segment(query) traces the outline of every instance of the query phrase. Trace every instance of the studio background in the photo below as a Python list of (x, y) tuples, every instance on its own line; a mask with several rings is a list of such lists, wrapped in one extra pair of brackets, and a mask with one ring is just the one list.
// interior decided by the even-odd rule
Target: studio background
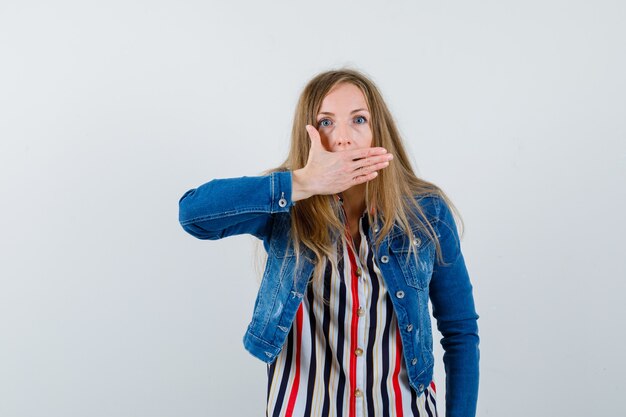
[[(301, 89), (317, 72), (346, 65), (365, 72), (378, 84), (398, 123), (419, 175), (443, 187), (461, 211), (466, 228), (461, 245), (473, 283), (481, 338), (480, 416), (623, 416), (625, 291), (626, 173), (626, 3), (619, 1), (480, 1), (318, 2), (116, 1), (1, 1), (0, 7), (0, 417), (264, 416), (266, 366), (243, 350), (242, 338), (251, 315), (260, 273), (255, 266), (255, 237), (239, 236), (217, 241), (200, 241), (185, 233), (178, 223), (178, 200), (184, 192), (215, 178), (255, 175), (282, 162), (287, 152), (292, 115)], [(435, 336), (439, 414), (444, 417), (444, 374), (438, 332)]]

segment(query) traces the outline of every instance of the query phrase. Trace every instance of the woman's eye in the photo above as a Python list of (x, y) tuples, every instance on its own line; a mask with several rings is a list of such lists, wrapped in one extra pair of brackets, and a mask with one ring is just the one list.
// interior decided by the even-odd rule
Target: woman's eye
[(331, 126), (332, 122), (328, 119), (323, 119), (319, 122), (319, 126), (322, 127), (327, 127)]
[(355, 122), (358, 124), (362, 124), (366, 123), (367, 119), (365, 117), (361, 116), (357, 116), (355, 119)]

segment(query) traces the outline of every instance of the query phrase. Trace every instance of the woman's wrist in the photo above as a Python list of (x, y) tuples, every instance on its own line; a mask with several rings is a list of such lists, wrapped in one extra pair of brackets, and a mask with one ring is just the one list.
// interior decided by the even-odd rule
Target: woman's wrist
[(301, 200), (308, 198), (314, 194), (310, 189), (309, 185), (307, 182), (307, 177), (303, 168), (296, 170), (292, 171), (292, 201), (296, 201)]

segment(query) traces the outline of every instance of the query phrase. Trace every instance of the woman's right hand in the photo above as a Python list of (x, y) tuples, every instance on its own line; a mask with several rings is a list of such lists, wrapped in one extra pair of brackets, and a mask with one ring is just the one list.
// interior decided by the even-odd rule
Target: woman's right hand
[(313, 195), (325, 195), (339, 193), (355, 185), (367, 182), (375, 178), (378, 170), (385, 168), (393, 157), (385, 148), (380, 147), (331, 152), (327, 151), (322, 144), (319, 132), (311, 125), (306, 126), (311, 143), (307, 164), (304, 168), (293, 171), (292, 176), (292, 202), (307, 198)]

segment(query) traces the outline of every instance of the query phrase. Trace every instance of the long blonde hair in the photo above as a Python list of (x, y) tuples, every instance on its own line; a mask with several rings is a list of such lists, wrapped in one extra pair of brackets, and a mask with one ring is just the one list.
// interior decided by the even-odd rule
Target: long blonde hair
[[(316, 126), (316, 118), (324, 98), (337, 84), (350, 83), (361, 89), (369, 108), (372, 133), (372, 147), (383, 147), (395, 157), (386, 168), (379, 171), (377, 177), (367, 182), (365, 189), (365, 200), (369, 224), (380, 221), (382, 226), (373, 245), (378, 246), (396, 223), (410, 238), (413, 234), (411, 226), (412, 221), (430, 239), (434, 242), (438, 260), (443, 263), (439, 241), (433, 227), (428, 220), (416, 197), (423, 195), (439, 195), (458, 216), (458, 212), (450, 200), (439, 187), (416, 176), (393, 118), (378, 89), (368, 77), (356, 70), (343, 68), (323, 72), (315, 76), (305, 87), (300, 96), (294, 115), (289, 154), (280, 166), (264, 171), (265, 175), (279, 171), (293, 171), (304, 167), (307, 162), (311, 143), (305, 128), (307, 124)], [(302, 244), (315, 254), (313, 280), (323, 277), (324, 260), (335, 261), (331, 255), (333, 248), (338, 242), (345, 229), (340, 213), (341, 208), (333, 195), (315, 195), (297, 202), (291, 209), (291, 226), (290, 237), (296, 257), (296, 269), (300, 258)], [(414, 245), (410, 245), (409, 253), (416, 255)]]

